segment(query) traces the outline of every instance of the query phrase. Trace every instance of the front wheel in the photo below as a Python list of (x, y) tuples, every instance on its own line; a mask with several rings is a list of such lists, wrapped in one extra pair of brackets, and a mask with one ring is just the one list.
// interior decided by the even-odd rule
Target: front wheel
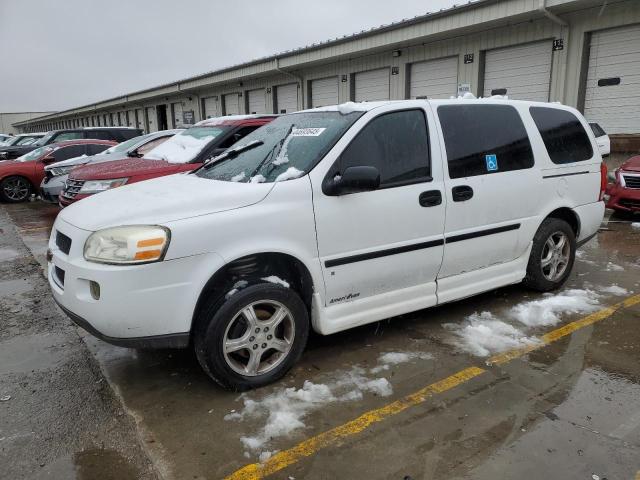
[(273, 283), (259, 283), (247, 287), (222, 300), (211, 300), (202, 310), (196, 321), (194, 336), (195, 351), (200, 364), (210, 377), (225, 388), (241, 391), (266, 385), (279, 379), (296, 363), (305, 348), (309, 332), (309, 320), (306, 305), (294, 290)]
[(570, 275), (575, 260), (576, 242), (575, 235), (569, 224), (563, 220), (555, 218), (549, 218), (544, 220), (534, 237), (531, 253), (527, 269), (527, 274), (524, 280), (525, 285), (537, 291), (547, 292), (561, 287)]
[(26, 178), (19, 176), (11, 176), (3, 179), (0, 183), (0, 198), (6, 202), (15, 203), (22, 202), (28, 199), (31, 192), (31, 184)]

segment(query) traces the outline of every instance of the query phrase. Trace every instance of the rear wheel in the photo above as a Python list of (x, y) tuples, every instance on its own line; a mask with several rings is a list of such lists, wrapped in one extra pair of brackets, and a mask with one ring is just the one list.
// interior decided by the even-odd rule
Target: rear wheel
[(203, 308), (197, 319), (194, 335), (194, 344), (197, 357), (204, 370), (218, 383), (226, 388), (240, 391), (269, 384), (282, 377), (299, 359), (306, 345), (309, 332), (309, 320), (305, 304), (294, 290), (270, 283), (259, 283), (247, 287), (227, 298), (211, 302)]
[(0, 183), (0, 197), (4, 202), (16, 203), (24, 201), (28, 199), (31, 193), (32, 188), (30, 183), (26, 178), (19, 176), (11, 176), (3, 179)]
[(562, 286), (569, 276), (575, 260), (576, 242), (575, 235), (569, 224), (563, 220), (555, 218), (549, 218), (544, 220), (534, 237), (531, 253), (527, 269), (527, 274), (524, 280), (525, 285), (533, 289), (544, 292), (553, 290)]

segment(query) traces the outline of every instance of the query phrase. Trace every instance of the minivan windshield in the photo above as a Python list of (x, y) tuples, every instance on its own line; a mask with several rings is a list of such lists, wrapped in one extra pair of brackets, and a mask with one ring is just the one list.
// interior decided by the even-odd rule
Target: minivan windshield
[(100, 154), (109, 154), (121, 152), (126, 151), (133, 146), (141, 141), (147, 135), (141, 135), (143, 136), (138, 136), (126, 141), (120, 143), (109, 148)]
[[(193, 173), (199, 177), (216, 180), (249, 183), (276, 182), (300, 177), (308, 172), (333, 146), (346, 131), (363, 113), (355, 111), (345, 114), (335, 111), (319, 111), (295, 113), (283, 116), (249, 134), (231, 149), (240, 151), (237, 155), (223, 156), (218, 162), (214, 159), (211, 163)], [(247, 150), (241, 150), (247, 145)]]
[(32, 145), (37, 146), (41, 146), (46, 145), (56, 132), (52, 131), (53, 132), (49, 132), (42, 137), (36, 142)]
[(143, 158), (157, 160), (164, 160), (170, 163), (187, 163), (195, 158), (208, 144), (221, 135), (230, 127), (223, 125), (215, 126), (200, 126), (192, 127), (170, 138), (146, 154)]

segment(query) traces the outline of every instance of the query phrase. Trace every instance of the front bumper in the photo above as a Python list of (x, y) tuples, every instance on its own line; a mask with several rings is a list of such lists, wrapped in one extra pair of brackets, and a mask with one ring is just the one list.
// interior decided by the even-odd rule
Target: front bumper
[(640, 189), (630, 189), (617, 184), (608, 186), (606, 194), (610, 195), (606, 205), (608, 208), (620, 211), (633, 212), (640, 212)]
[[(177, 347), (187, 345), (196, 304), (204, 286), (213, 273), (225, 263), (213, 252), (143, 265), (118, 266), (87, 262), (83, 257), (83, 246), (91, 232), (73, 227), (59, 218), (55, 224), (49, 244), (51, 259), (48, 265), (48, 278), (54, 299), (73, 321), (95, 336), (115, 345), (146, 347)], [(68, 255), (58, 248), (55, 240), (58, 230), (72, 240)], [(90, 286), (92, 281), (99, 285), (99, 299), (94, 298)]]
[(40, 186), (40, 190), (41, 196), (45, 201), (57, 204), (60, 193), (63, 191), (67, 175), (61, 176), (53, 177), (47, 180), (47, 178), (44, 179)]

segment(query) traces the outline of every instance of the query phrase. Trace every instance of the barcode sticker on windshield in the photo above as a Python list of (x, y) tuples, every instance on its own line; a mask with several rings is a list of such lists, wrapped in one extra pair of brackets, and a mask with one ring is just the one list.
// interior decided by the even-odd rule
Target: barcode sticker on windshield
[(291, 136), (303, 137), (316, 137), (321, 135), (327, 128), (302, 128), (298, 129), (294, 128), (291, 133)]

